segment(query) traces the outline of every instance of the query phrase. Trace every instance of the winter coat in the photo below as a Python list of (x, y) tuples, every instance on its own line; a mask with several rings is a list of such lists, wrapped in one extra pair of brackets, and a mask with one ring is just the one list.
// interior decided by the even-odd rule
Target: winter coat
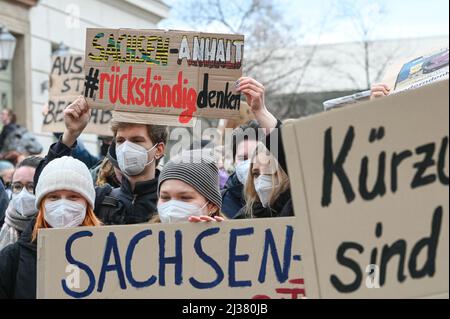
[(245, 207), (242, 208), (235, 217), (234, 219), (262, 218), (283, 217), (290, 217), (294, 216), (293, 205), (291, 196), (290, 189), (289, 189), (282, 193), (281, 193), (272, 206), (264, 208), (260, 202), (255, 202), (253, 206), (253, 216), (247, 216), (245, 213)]
[(0, 228), (1, 228), (4, 222), (5, 214), (7, 208), (9, 204), (9, 201), (8, 194), (7, 194), (2, 181), (0, 181)]
[(0, 134), (0, 151), (1, 153), (5, 145), (5, 141), (8, 135), (17, 129), (17, 125), (12, 123), (9, 124), (4, 126)]
[(17, 242), (4, 248), (0, 253), (0, 299), (36, 299), (36, 279), (37, 255), (36, 242), (31, 242), (32, 232), (35, 223), (35, 219), (33, 219)]
[(244, 187), (238, 179), (236, 173), (233, 173), (229, 178), (226, 183), (224, 188), (221, 193), (222, 193), (222, 212), (227, 218), (231, 219), (235, 217), (245, 204), (245, 200), (243, 192)]

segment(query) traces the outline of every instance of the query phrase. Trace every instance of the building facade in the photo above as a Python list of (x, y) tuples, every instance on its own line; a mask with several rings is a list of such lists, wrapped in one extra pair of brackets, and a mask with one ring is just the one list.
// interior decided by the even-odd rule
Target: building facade
[[(85, 47), (86, 28), (155, 28), (160, 21), (168, 17), (170, 9), (162, 0), (0, 0), (0, 25), (5, 25), (16, 38), (17, 42), (14, 58), (5, 71), (0, 71), (0, 107), (10, 107), (17, 113), (19, 124), (24, 125), (38, 136), (39, 140), (46, 149), (54, 140), (51, 134), (41, 132), (43, 116), (42, 111), (48, 100), (48, 80), (51, 69), (51, 56), (53, 51), (57, 49), (61, 42), (68, 46), (70, 52), (83, 54)], [(82, 135), (83, 140), (87, 148), (97, 154), (97, 137), (92, 135)]]

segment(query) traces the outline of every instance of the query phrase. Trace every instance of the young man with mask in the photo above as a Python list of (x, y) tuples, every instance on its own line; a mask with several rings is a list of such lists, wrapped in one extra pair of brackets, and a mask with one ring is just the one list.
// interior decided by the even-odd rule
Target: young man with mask
[(25, 159), (17, 166), (13, 175), (11, 190), (12, 190), (12, 197), (5, 212), (4, 221), (3, 225), (0, 228), (0, 251), (8, 245), (16, 242), (29, 223), (31, 221), (38, 211), (35, 206), (35, 199), (33, 178), (37, 167), (42, 159), (41, 157), (32, 156)]
[(233, 132), (232, 141), (232, 145), (233, 157), (235, 165), (235, 171), (229, 178), (226, 183), (222, 192), (222, 212), (229, 218), (234, 218), (237, 214), (245, 205), (245, 198), (243, 192), (249, 171), (250, 163), (249, 159), (253, 153), (258, 143), (258, 131), (260, 128), (258, 122), (253, 120), (239, 127)]
[[(96, 188), (96, 197), (94, 211), (103, 224), (108, 225), (138, 224), (148, 222), (157, 211), (156, 207), (157, 201), (157, 187), (159, 172), (156, 168), (160, 159), (164, 156), (165, 146), (167, 141), (168, 131), (167, 126), (162, 126), (126, 123), (119, 122), (112, 125), (116, 146), (117, 161), (123, 174), (121, 188), (113, 188), (108, 185)], [(48, 154), (38, 169), (35, 178), (36, 184), (40, 172), (46, 164), (56, 158), (69, 155), (76, 145), (76, 141), (89, 122), (90, 110), (84, 97), (80, 96), (64, 110), (64, 119), (66, 128), (64, 133), (58, 142), (51, 146)]]

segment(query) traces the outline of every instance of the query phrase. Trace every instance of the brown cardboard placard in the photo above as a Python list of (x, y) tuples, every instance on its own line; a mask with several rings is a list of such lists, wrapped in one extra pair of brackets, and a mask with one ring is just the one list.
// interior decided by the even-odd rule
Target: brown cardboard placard
[(187, 124), (195, 117), (234, 119), (239, 118), (240, 96), (235, 90), (235, 82), (242, 76), (244, 37), (240, 35), (212, 34), (178, 31), (121, 29), (95, 29), (87, 28), (87, 35), (85, 64), (86, 82), (85, 95), (91, 108), (110, 109), (124, 112), (147, 113), (177, 117), (181, 125)]
[(298, 237), (295, 226), (296, 218), (281, 218), (240, 221), (228, 221), (217, 224), (144, 224), (127, 226), (95, 227), (82, 227), (67, 229), (50, 229), (40, 230), (38, 235), (37, 298), (149, 298), (182, 299), (215, 298), (219, 299), (238, 298), (247, 299), (256, 298), (301, 298), (305, 296)]
[(449, 190), (448, 186), (449, 82), (445, 80), (414, 90), (287, 123), (281, 128), (286, 148), (292, 151), (286, 153), (294, 207), (298, 221), (306, 290), (309, 298), (418, 298), (449, 295)]
[[(84, 56), (80, 55), (70, 55), (66, 56), (58, 56), (52, 58), (52, 67), (49, 82), (49, 93), (48, 112), (43, 116), (42, 128), (42, 132), (63, 132), (65, 129), (63, 112), (65, 108), (79, 96), (83, 94), (85, 77), (84, 74)], [(96, 134), (106, 136), (112, 136), (112, 132), (110, 128), (110, 122), (112, 118), (112, 113), (108, 110), (99, 110), (93, 109), (90, 122), (84, 131), (84, 133)]]

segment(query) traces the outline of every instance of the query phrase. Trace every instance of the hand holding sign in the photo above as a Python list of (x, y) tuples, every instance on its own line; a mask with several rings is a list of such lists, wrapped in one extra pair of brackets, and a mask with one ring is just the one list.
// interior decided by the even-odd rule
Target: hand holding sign
[(237, 83), (237, 91), (244, 93), (248, 104), (253, 112), (255, 113), (266, 110), (265, 101), (265, 90), (264, 86), (252, 78), (246, 77), (241, 77)]
[(64, 144), (70, 147), (74, 144), (76, 140), (86, 127), (90, 121), (91, 111), (84, 97), (80, 95), (74, 102), (67, 106), (64, 112), (64, 120), (66, 128), (62, 140)]
[(371, 90), (371, 94), (370, 98), (371, 100), (382, 97), (388, 96), (390, 93), (390, 89), (389, 85), (382, 83), (378, 84), (376, 84), (372, 85)]
[(243, 77), (238, 80), (237, 85), (237, 92), (241, 92), (245, 95), (247, 103), (249, 106), (256, 119), (259, 123), (261, 127), (267, 129), (266, 134), (270, 133), (271, 129), (275, 128), (277, 124), (277, 120), (267, 109), (265, 103), (265, 89), (263, 85), (257, 81), (252, 78), (248, 77)]
[(189, 218), (189, 222), (193, 223), (212, 222), (223, 222), (224, 220), (224, 218), (219, 216), (212, 217), (208, 216), (190, 216)]

